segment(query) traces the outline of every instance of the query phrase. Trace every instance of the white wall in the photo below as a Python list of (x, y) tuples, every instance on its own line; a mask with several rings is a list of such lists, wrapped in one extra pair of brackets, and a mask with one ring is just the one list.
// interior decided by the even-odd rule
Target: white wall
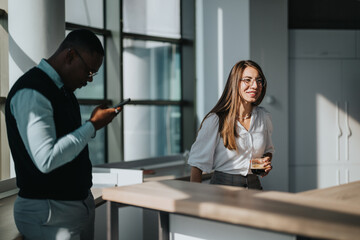
[(268, 190), (288, 191), (288, 185), (288, 57), (287, 4), (287, 0), (221, 0), (197, 0), (196, 32), (197, 74), (197, 96), (196, 111), (199, 124), (205, 115), (216, 103), (222, 91), (231, 67), (239, 60), (251, 59), (259, 63), (263, 69), (268, 81), (267, 95), (262, 104), (272, 115), (274, 128), (273, 139), (276, 150), (273, 160), (274, 169), (267, 177), (262, 179), (263, 187)]
[(197, 76), (196, 109), (198, 123), (202, 121), (203, 117), (207, 114), (216, 103), (222, 91), (231, 68), (237, 61), (250, 58), (249, 13), (249, 0), (196, 0), (196, 52), (197, 58), (196, 67)]

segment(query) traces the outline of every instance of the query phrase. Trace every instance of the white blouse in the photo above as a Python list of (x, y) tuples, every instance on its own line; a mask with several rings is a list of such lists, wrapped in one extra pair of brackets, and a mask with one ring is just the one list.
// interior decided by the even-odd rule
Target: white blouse
[(189, 156), (188, 164), (208, 173), (215, 170), (231, 174), (240, 174), (244, 176), (251, 174), (250, 169), (250, 160), (254, 158), (261, 157), (266, 153), (274, 153), (274, 148), (271, 137), (273, 128), (270, 114), (262, 107), (253, 107), (249, 130), (246, 130), (238, 121), (238, 130), (239, 136), (236, 140), (238, 148), (238, 152), (235, 150), (230, 150), (224, 147), (224, 143), (218, 131), (218, 116), (215, 114), (210, 114), (204, 121), (202, 127), (199, 131), (196, 140), (192, 146)]

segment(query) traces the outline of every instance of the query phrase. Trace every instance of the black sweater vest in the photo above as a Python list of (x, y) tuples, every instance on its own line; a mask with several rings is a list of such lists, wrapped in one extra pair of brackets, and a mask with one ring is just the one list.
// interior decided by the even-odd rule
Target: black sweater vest
[(16, 92), (24, 88), (36, 90), (50, 101), (53, 109), (53, 115), (55, 124), (57, 139), (73, 131), (81, 126), (81, 119), (79, 106), (75, 96), (71, 93), (67, 97), (55, 84), (46, 73), (35, 67), (24, 74), (14, 85), (8, 95), (5, 108), (6, 122), (8, 138), (9, 144), (14, 161), (17, 180), (17, 185), (20, 189), (19, 196), (26, 198), (66, 200), (80, 200), (86, 198), (92, 185), (92, 166), (89, 157), (88, 147), (86, 146), (77, 157), (70, 162), (48, 173), (43, 173), (35, 166), (26, 149), (20, 135), (16, 124), (16, 120), (12, 114), (10, 108), (10, 103), (12, 98)]

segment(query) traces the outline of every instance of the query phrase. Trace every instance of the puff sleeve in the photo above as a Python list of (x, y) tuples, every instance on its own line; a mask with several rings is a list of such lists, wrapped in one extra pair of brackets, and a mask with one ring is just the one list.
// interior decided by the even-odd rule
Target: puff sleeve
[(189, 165), (196, 167), (207, 173), (211, 172), (213, 167), (214, 157), (214, 153), (219, 140), (220, 140), (220, 135), (218, 132), (218, 127), (219, 125), (218, 120), (218, 116), (215, 114), (211, 114), (205, 119), (201, 128), (198, 133), (196, 140), (192, 146), (190, 152), (188, 162)]

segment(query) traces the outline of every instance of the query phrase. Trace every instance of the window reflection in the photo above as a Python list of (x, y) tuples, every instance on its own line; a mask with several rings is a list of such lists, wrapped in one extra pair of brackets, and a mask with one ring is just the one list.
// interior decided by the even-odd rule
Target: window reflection
[(180, 38), (180, 0), (123, 0), (124, 29), (123, 30), (124, 32), (128, 32), (140, 34), (157, 36), (173, 38)]
[(66, 22), (69, 22), (85, 26), (89, 26), (93, 27), (102, 28), (104, 27), (104, 17), (103, 19), (104, 6), (103, 1), (93, 0), (85, 0), (77, 1), (69, 0), (65, 0), (65, 18)]
[(124, 98), (155, 100), (181, 100), (181, 80), (180, 53), (180, 49), (178, 45), (170, 43), (125, 39), (124, 42), (124, 50), (123, 54), (124, 58)]
[(181, 114), (180, 106), (136, 106), (128, 105), (124, 111), (124, 131), (125, 161), (147, 158), (151, 157), (162, 156), (180, 153), (181, 147)]

